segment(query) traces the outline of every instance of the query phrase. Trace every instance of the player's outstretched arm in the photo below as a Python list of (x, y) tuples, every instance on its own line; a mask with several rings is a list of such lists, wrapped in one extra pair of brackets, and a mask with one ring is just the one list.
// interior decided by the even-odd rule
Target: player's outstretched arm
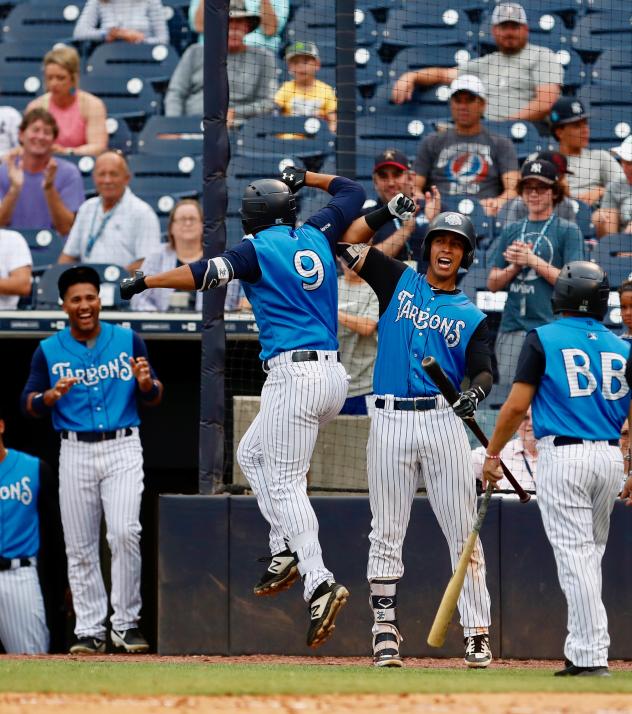
[(403, 221), (411, 221), (416, 209), (414, 201), (400, 192), (384, 206), (354, 220), (341, 238), (341, 242), (352, 244), (367, 243), (371, 239), (375, 232), (393, 218), (397, 218)]

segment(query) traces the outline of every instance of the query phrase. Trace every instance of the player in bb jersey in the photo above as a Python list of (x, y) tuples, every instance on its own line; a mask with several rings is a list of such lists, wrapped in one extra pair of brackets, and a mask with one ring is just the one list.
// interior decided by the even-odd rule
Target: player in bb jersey
[[(497, 425), (488, 445), (483, 478), (494, 483), (501, 477), (497, 454), (513, 434), (531, 403), (535, 436), (538, 440), (538, 502), (545, 531), (553, 549), (560, 583), (568, 605), (568, 633), (564, 648), (565, 668), (555, 673), (559, 676), (608, 676), (608, 653), (609, 639), (606, 613), (601, 597), (601, 564), (607, 541), (611, 513), (623, 480), (623, 462), (618, 440), (622, 426), (630, 410), (630, 388), (626, 378), (632, 380), (630, 344), (616, 336), (601, 324), (608, 308), (609, 286), (605, 272), (595, 263), (575, 261), (563, 266), (554, 287), (552, 302), (553, 312), (562, 316), (558, 321), (529, 331), (520, 355), (512, 389), (499, 414)], [(630, 478), (621, 493), (632, 504), (632, 482)]]
[(47, 519), (49, 524), (48, 535), (52, 536), (52, 531), (60, 533), (59, 510), (55, 481), (47, 464), (35, 457), (13, 449), (6, 449), (4, 443), (5, 421), (0, 407), (0, 641), (7, 654), (28, 654), (47, 653), (49, 648), (49, 633), (46, 622), (44, 603), (38, 577), (37, 560), (41, 542), (40, 523)]
[[(290, 586), (300, 573), (304, 583), (304, 599), (309, 603), (310, 623), (306, 644), (316, 648), (332, 634), (335, 618), (348, 597), (348, 590), (336, 581), (324, 563), (318, 537), (318, 523), (306, 491), (306, 476), (320, 425), (332, 420), (340, 410), (347, 395), (347, 376), (337, 354), (337, 278), (335, 260), (335, 245), (345, 232), (352, 234), (366, 196), (360, 185), (343, 177), (307, 172), (290, 167), (283, 172), (281, 179), (263, 179), (251, 183), (243, 194), (241, 216), (246, 239), (234, 248), (216, 257), (152, 276), (139, 275), (121, 282), (121, 295), (127, 298), (147, 288), (207, 289), (223, 286), (236, 277), (241, 280), (259, 327), (263, 368), (268, 375), (262, 391), (260, 411), (239, 444), (237, 459), (256, 496), (260, 510), (270, 525), (270, 565), (254, 589), (257, 595), (274, 594)], [(329, 192), (334, 198), (300, 227), (296, 227), (295, 192), (305, 185)], [(393, 217), (414, 211), (412, 202), (401, 195), (392, 199), (375, 220), (375, 229)]]
[[(350, 245), (341, 255), (375, 291), (379, 299), (378, 348), (374, 374), (375, 411), (372, 417), (367, 452), (369, 494), (372, 516), (368, 570), (373, 615), (373, 654), (375, 666), (402, 666), (399, 648), (401, 638), (397, 614), (397, 585), (404, 572), (402, 548), (419, 479), (425, 483), (429, 501), (449, 545), (453, 568), (476, 519), (476, 489), (469, 444), (461, 418), (474, 414), (478, 402), (488, 394), (493, 383), (486, 317), (455, 285), (459, 267), (469, 268), (474, 258), (475, 232), (470, 220), (459, 213), (440, 213), (429, 225), (422, 251), (422, 259), (429, 262), (425, 276), (367, 246)], [(492, 657), (489, 645), (490, 600), (485, 581), (484, 555), (480, 543), (475, 548), (458, 604), (465, 637), (465, 661), (469, 667), (488, 667)], [(466, 376), (470, 383), (452, 409), (420, 365), (425, 356), (435, 356), (458, 390)], [(358, 230), (356, 237), (366, 241), (372, 233), (369, 226), (362, 236)]]
[(97, 654), (105, 651), (108, 600), (100, 568), (99, 543), (101, 516), (105, 516), (107, 540), (112, 554), (111, 563), (112, 645), (129, 653), (146, 653), (149, 645), (138, 628), (141, 606), (140, 584), (141, 566), (140, 541), (141, 526), (139, 520), (144, 478), (142, 448), (138, 432), (139, 418), (136, 399), (149, 406), (160, 404), (163, 386), (156, 378), (148, 361), (145, 343), (132, 330), (100, 321), (99, 274), (90, 266), (75, 266), (59, 276), (58, 286), (63, 308), (68, 315), (69, 327), (41, 342), (33, 355), (29, 377), (22, 394), (22, 406), (27, 415), (39, 417), (51, 414), (54, 429), (61, 435), (59, 474), (59, 497), (68, 565), (68, 575), (76, 618), (75, 632), (77, 640), (70, 648), (70, 654)]

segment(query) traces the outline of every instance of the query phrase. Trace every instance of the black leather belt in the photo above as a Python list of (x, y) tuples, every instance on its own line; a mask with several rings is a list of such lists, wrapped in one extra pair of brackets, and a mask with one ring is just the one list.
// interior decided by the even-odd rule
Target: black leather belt
[[(553, 441), (553, 445), (557, 447), (561, 446), (582, 444), (586, 441), (592, 441), (577, 438), (562, 436), (556, 436)], [(608, 444), (612, 446), (619, 446), (619, 439), (608, 439)]]
[[(16, 560), (3, 557), (0, 557), (0, 571), (10, 570), (12, 566), (12, 560)], [(30, 558), (19, 558), (20, 567), (27, 567), (32, 565)]]
[[(118, 429), (113, 431), (99, 432), (71, 432), (76, 434), (76, 440), (80, 442), (93, 443), (116, 439), (118, 435)], [(66, 430), (61, 430), (61, 439), (68, 439), (70, 432)], [(125, 437), (133, 435), (133, 430), (129, 427), (124, 430), (124, 435)]]
[[(319, 352), (315, 350), (303, 350), (301, 351), (296, 351), (291, 354), (291, 361), (294, 362), (315, 361), (319, 361)], [(264, 370), (268, 370), (270, 360), (267, 359), (263, 361), (263, 366)], [(336, 356), (336, 361), (340, 363), (340, 353), (338, 352)], [(326, 360), (330, 358), (329, 356), (325, 356)]]
[[(420, 398), (412, 400), (401, 400), (395, 399), (393, 402), (393, 409), (401, 411), (424, 411), (436, 408), (437, 402), (436, 398), (432, 397), (433, 398)], [(375, 400), (375, 407), (379, 409), (385, 408), (386, 403), (385, 399), (379, 398)]]

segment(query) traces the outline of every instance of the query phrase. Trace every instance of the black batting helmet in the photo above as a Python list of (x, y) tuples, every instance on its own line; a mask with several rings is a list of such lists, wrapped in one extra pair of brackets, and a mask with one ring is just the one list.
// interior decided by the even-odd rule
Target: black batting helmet
[(563, 266), (555, 284), (552, 297), (552, 309), (555, 314), (566, 311), (579, 313), (592, 316), (602, 321), (606, 314), (610, 289), (609, 282), (606, 274), (598, 264), (585, 261), (573, 261)]
[(470, 219), (466, 216), (460, 213), (454, 212), (443, 212), (434, 218), (429, 225), (424, 241), (423, 246), (422, 259), (426, 261), (430, 260), (430, 248), (432, 240), (440, 233), (452, 233), (464, 240), (464, 254), (460, 264), (462, 268), (467, 269), (472, 265), (474, 258), (474, 252), (476, 244), (476, 235), (474, 227)]
[(268, 227), (278, 225), (287, 225), (294, 228), (296, 221), (296, 205), (295, 198), (286, 184), (277, 179), (260, 179), (249, 184), (245, 190), (242, 199), (242, 204), (240, 212), (243, 227), (246, 234), (253, 234)]

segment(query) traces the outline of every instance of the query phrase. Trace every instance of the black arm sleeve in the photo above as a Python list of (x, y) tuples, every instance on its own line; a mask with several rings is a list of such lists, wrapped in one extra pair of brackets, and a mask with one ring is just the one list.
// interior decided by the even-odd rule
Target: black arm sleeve
[(370, 248), (367, 254), (363, 265), (358, 274), (367, 282), (377, 295), (379, 302), (379, 311), (380, 317), (386, 310), (401, 276), (404, 271), (409, 268), (403, 263), (384, 255), (381, 251)]
[(532, 331), (527, 334), (519, 356), (514, 382), (521, 382), (537, 386), (545, 372), (546, 364), (545, 354), (540, 340), (536, 332)]
[(476, 329), (468, 344), (466, 352), (466, 373), (470, 380), (470, 387), (479, 386), (483, 389), (485, 396), (488, 396), (491, 390), (493, 381), (488, 321), (486, 317), (481, 322)]

